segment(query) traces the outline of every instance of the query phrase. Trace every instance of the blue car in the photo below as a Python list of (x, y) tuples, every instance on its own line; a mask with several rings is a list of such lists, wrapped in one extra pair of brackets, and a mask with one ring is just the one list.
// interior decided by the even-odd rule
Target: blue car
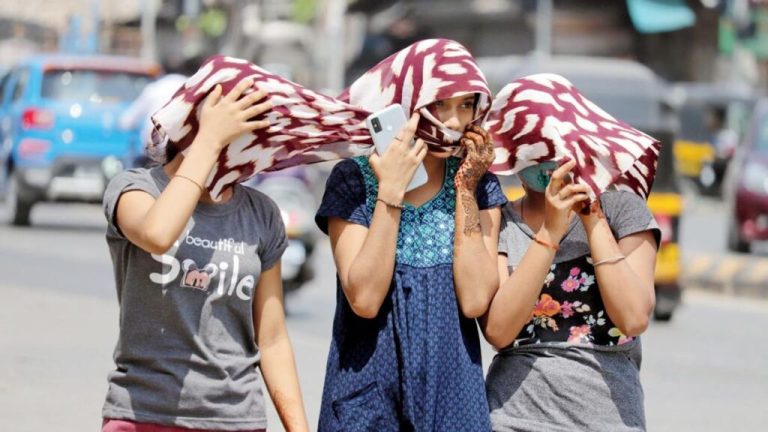
[(67, 201), (96, 202), (101, 200), (108, 178), (121, 170), (125, 163), (136, 158), (136, 131), (120, 129), (117, 124), (121, 113), (160, 72), (160, 68), (155, 64), (128, 57), (41, 55), (30, 58), (14, 67), (0, 79), (0, 196), (4, 196), (9, 219), (15, 225), (29, 225), (31, 208), (35, 203), (45, 201)]

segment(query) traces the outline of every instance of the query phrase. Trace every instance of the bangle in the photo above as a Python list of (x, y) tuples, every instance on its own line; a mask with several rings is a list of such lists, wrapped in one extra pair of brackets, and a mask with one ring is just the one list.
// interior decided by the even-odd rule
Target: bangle
[(176, 174), (172, 177), (175, 178), (181, 178), (186, 180), (192, 183), (200, 189), (201, 193), (205, 194), (205, 190), (203, 186), (202, 186), (192, 179), (183, 175)]
[(376, 202), (381, 202), (387, 206), (387, 207), (402, 210), (405, 208), (403, 204), (397, 204), (386, 201), (380, 198), (377, 198)]
[(627, 258), (623, 255), (619, 255), (619, 256), (614, 257), (603, 260), (593, 263), (593, 267), (596, 267), (605, 264), (611, 264), (616, 263)]
[(538, 235), (534, 235), (533, 240), (537, 243), (550, 249), (555, 251), (559, 251), (559, 246), (553, 244), (542, 240), (538, 238)]

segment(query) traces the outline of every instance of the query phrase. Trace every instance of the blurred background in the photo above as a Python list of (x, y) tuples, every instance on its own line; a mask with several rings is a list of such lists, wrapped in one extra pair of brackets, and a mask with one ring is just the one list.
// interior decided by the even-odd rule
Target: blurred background
[[(452, 38), (466, 45), (477, 58), (494, 92), (517, 77), (539, 72), (562, 73), (603, 109), (663, 141), (655, 187), (648, 204), (664, 231), (657, 263), (655, 321), (644, 337), (643, 375), (649, 431), (763, 430), (768, 422), (768, 336), (759, 329), (768, 327), (768, 45), (768, 1), (754, 0), (119, 0), (28, 0), (0, 3), (0, 327), (0, 420), (5, 431), (97, 431), (117, 330), (118, 310), (99, 201), (108, 180), (123, 169), (147, 164), (142, 152), (150, 114), (158, 109), (207, 56), (221, 53), (243, 58), (311, 88), (335, 94), (378, 61), (417, 40), (430, 37)], [(316, 425), (335, 302), (335, 273), (327, 239), (314, 227), (313, 218), (332, 162), (260, 176), (247, 183), (268, 193), (280, 206), (291, 243), (282, 261), (289, 323), (311, 424)], [(511, 200), (523, 194), (515, 178), (501, 178)], [(282, 430), (270, 406), (270, 430)], [(489, 364), (494, 352), (485, 345), (484, 364)]]

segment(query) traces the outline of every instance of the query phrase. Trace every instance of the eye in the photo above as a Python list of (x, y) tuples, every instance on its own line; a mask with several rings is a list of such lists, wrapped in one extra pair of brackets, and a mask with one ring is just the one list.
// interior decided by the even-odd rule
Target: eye
[(474, 109), (474, 102), (472, 101), (464, 101), (460, 107), (462, 109)]
[(432, 104), (436, 107), (442, 107), (444, 106), (444, 102), (440, 100), (437, 101), (433, 103), (435, 104)]

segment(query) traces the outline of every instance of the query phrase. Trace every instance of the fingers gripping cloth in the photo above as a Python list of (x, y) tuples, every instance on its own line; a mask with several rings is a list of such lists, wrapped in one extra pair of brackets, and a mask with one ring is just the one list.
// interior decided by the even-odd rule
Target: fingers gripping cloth
[(205, 61), (198, 72), (187, 81), (164, 107), (152, 116), (155, 129), (146, 151), (153, 160), (165, 164), (166, 145), (174, 145), (183, 153), (191, 144), (199, 128), (199, 112), (204, 100), (217, 84), (222, 85), (223, 94), (229, 93), (242, 79), (251, 78), (255, 82), (251, 91), (264, 90), (274, 107), (258, 119), (269, 120), (270, 126), (239, 137), (222, 151), (205, 186), (216, 200), (224, 188), (246, 180), (263, 171), (274, 171), (288, 167), (368, 154), (372, 151), (372, 139), (365, 125), (365, 119), (370, 113), (399, 102), (409, 114), (418, 111), (423, 115), (416, 135), (431, 146), (457, 148), (461, 133), (449, 129), (439, 122), (428, 106), (435, 101), (468, 94), (477, 94), (476, 123), (482, 122), (490, 107), (491, 95), (483, 75), (472, 56), (462, 45), (450, 40), (432, 39), (418, 42), (388, 57), (358, 79), (337, 98), (326, 96), (285, 79), (244, 60), (223, 56), (212, 57)]
[(490, 171), (500, 174), (516, 174), (525, 168), (546, 161), (555, 161), (561, 164), (570, 159), (577, 161), (572, 173), (574, 182), (588, 185), (592, 200), (612, 186), (630, 191), (644, 198), (650, 193), (654, 180), (661, 143), (657, 140), (613, 117), (586, 98), (564, 77), (553, 74), (536, 74), (519, 79), (505, 86), (494, 100), (486, 125), (496, 147), (496, 158)]

